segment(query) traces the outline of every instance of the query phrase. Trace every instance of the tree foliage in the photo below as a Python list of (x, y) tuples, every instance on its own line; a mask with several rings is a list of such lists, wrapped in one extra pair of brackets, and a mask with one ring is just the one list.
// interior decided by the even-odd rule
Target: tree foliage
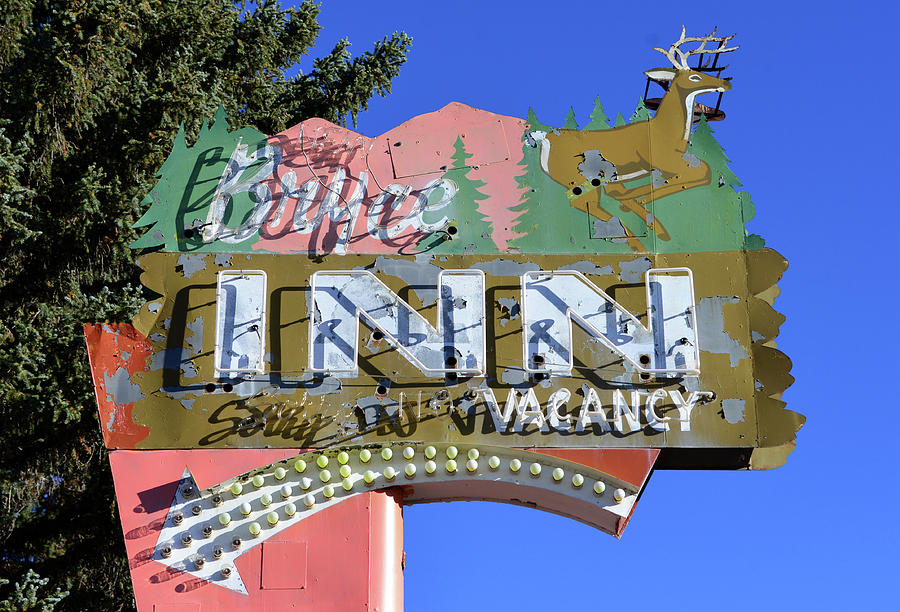
[[(404, 33), (393, 33), (356, 58), (344, 39), (328, 54), (312, 61), (312, 69), (289, 78), (285, 73), (309, 52), (318, 36), (318, 6), (310, 1), (290, 10), (264, 0), (249, 8), (224, 0), (5, 0), (0, 11), (0, 262), (0, 414), (4, 423), (0, 456), (0, 576), (25, 585), (32, 567), (50, 583), (40, 587), (57, 597), (69, 590), (56, 609), (112, 610), (132, 608), (131, 588), (106, 456), (100, 436), (80, 325), (82, 321), (128, 321), (142, 298), (129, 244), (139, 236), (130, 226), (141, 214), (140, 206), (181, 125), (189, 142), (196, 137), (202, 121), (223, 105), (234, 127), (251, 126), (270, 135), (311, 116), (319, 116), (340, 123), (355, 119), (373, 95), (388, 93), (411, 41)], [(16, 596), (8, 583), (0, 588), (0, 598)]]
[(467, 152), (462, 138), (458, 136), (454, 144), (453, 165), (442, 177), (456, 185), (456, 192), (448, 206), (425, 215), (424, 220), (432, 224), (445, 216), (450, 218), (458, 233), (450, 240), (443, 240), (444, 234), (426, 247), (427, 252), (440, 253), (465, 253), (472, 252), (485, 253), (498, 252), (497, 246), (493, 239), (493, 225), (479, 209), (479, 202), (488, 199), (487, 195), (478, 190), (486, 184), (482, 179), (473, 179), (468, 176), (472, 169), (466, 162), (473, 156)]

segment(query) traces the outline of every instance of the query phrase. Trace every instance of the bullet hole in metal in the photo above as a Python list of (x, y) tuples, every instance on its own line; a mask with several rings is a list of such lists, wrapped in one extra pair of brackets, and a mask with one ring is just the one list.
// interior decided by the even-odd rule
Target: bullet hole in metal
[(207, 383), (205, 386), (205, 390), (207, 393), (211, 393), (215, 391), (217, 386), (213, 383)]
[(383, 339), (384, 337), (384, 333), (380, 330), (375, 330), (372, 334), (372, 339), (375, 341), (379, 341)]
[(229, 383), (224, 383), (222, 387), (222, 388), (224, 392), (229, 393), (233, 391), (233, 385)]
[(642, 366), (647, 366), (650, 362), (650, 356), (646, 354), (641, 354), (639, 357), (639, 361)]
[(640, 374), (640, 379), (643, 381), (649, 381), (650, 379), (650, 374), (645, 373), (641, 373), (643, 374)]
[(455, 236), (458, 232), (458, 228), (454, 225), (452, 225), (447, 228), (447, 234), (451, 236)]
[(595, 178), (591, 180), (592, 187), (593, 186), (599, 186), (601, 185), (601, 181), (599, 178)]
[(456, 357), (454, 356), (448, 356), (445, 361), (447, 369), (448, 368), (456, 368), (457, 366), (458, 361)]
[(453, 372), (448, 372), (445, 376), (445, 380), (446, 384), (456, 384), (458, 381), (458, 377), (457, 373)]
[(533, 374), (533, 379), (537, 382), (543, 381), (547, 378), (547, 374), (543, 373), (537, 373)]
[(378, 396), (382, 397), (386, 396), (388, 391), (386, 386), (384, 385), (378, 385), (375, 391), (375, 395)]
[(582, 188), (579, 186), (577, 186), (573, 188), (572, 191), (574, 195), (581, 195), (582, 191)]
[(545, 357), (539, 354), (535, 354), (534, 356), (533, 354), (533, 362), (535, 366), (540, 367), (544, 365), (545, 361)]

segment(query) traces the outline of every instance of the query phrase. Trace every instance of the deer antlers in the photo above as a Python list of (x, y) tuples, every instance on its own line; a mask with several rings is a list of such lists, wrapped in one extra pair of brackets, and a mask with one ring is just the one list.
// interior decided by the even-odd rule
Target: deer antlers
[[(727, 42), (732, 39), (735, 35), (724, 37), (716, 37), (717, 27), (709, 36), (693, 37), (685, 37), (685, 27), (683, 26), (680, 38), (670, 46), (668, 50), (656, 47), (653, 49), (662, 53), (667, 57), (674, 67), (680, 70), (689, 70), (688, 59), (691, 55), (714, 54), (719, 54), (737, 50), (740, 46), (726, 47)], [(686, 52), (681, 50), (680, 47), (683, 43), (700, 42), (700, 46), (695, 49)], [(710, 42), (716, 42), (720, 44), (717, 48), (706, 50), (705, 45)]]

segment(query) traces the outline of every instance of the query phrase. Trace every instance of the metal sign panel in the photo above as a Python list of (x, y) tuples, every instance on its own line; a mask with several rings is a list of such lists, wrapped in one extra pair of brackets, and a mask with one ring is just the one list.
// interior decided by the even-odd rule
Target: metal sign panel
[[(786, 261), (744, 228), (754, 211), (706, 122), (724, 115), (695, 101), (698, 95), (731, 89), (719, 69), (688, 66), (691, 55), (728, 53), (730, 37), (684, 37), (663, 52), (673, 65), (646, 72), (667, 90), (655, 110), (613, 127), (596, 119), (581, 130), (504, 116), (454, 103), (372, 138), (316, 118), (269, 137), (248, 128), (230, 132), (223, 112), (189, 147), (181, 136), (163, 167), (139, 223), (142, 281), (154, 294), (131, 324), (85, 326), (104, 437), (116, 463), (125, 452), (145, 483), (116, 486), (157, 500), (143, 519), (122, 515), (126, 526), (145, 520), (151, 548), (130, 553), (233, 594), (254, 598), (267, 589), (304, 589), (310, 581), (286, 580), (264, 560), (253, 569), (241, 560), (256, 555), (280, 556), (285, 535), (374, 490), (397, 489), (404, 503), (457, 499), (488, 499), (526, 504), (570, 516), (619, 536), (652, 467), (769, 468), (784, 463), (804, 418), (786, 409), (779, 396), (791, 383), (790, 362), (773, 344), (783, 319), (772, 306)], [(221, 467), (200, 480), (194, 472), (213, 460)], [(190, 448), (187, 474), (172, 457)]]

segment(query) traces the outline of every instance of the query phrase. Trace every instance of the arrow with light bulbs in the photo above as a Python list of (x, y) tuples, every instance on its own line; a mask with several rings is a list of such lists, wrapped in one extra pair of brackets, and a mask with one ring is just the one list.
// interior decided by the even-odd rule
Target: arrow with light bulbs
[[(294, 524), (351, 496), (388, 487), (411, 486), (412, 499), (483, 499), (486, 488), (498, 484), (516, 485), (516, 500), (574, 517), (602, 528), (603, 518), (617, 520), (628, 517), (640, 491), (633, 485), (583, 465), (534, 452), (498, 447), (459, 448), (449, 444), (407, 443), (338, 448), (306, 453), (259, 468), (201, 491), (187, 468), (180, 481), (153, 554), (153, 560), (244, 595), (248, 592), (234, 564), (236, 558)], [(585, 520), (584, 513), (597, 515), (598, 520)]]

